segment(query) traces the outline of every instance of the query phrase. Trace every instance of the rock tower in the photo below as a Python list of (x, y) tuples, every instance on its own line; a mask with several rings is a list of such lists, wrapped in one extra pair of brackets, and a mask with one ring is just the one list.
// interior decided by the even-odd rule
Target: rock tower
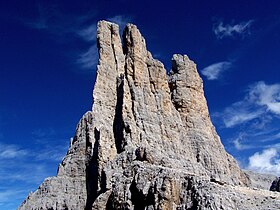
[(160, 209), (260, 209), (280, 209), (280, 197), (277, 193), (251, 187), (253, 182), (249, 175), (242, 171), (232, 156), (226, 152), (220, 140), (210, 119), (206, 100), (204, 96), (203, 83), (197, 71), (195, 63), (185, 55), (174, 54), (172, 60), (172, 69), (168, 75), (162, 63), (152, 57), (151, 53), (147, 50), (145, 40), (135, 25), (129, 24), (125, 28), (122, 42), (120, 37), (118, 25), (105, 21), (99, 21), (97, 32), (97, 44), (99, 52), (96, 81), (93, 93), (94, 102), (91, 110), (84, 115), (78, 124), (75, 135), (65, 157), (59, 167), (56, 177), (47, 178), (34, 193), (30, 193), (24, 202), (20, 205), (19, 210), (33, 210), (46, 209), (50, 210), (115, 209), (153, 210)]

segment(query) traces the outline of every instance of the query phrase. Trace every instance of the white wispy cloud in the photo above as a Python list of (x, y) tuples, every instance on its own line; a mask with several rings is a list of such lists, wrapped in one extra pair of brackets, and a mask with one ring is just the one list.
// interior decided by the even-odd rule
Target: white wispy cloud
[[(246, 129), (242, 129), (237, 133), (236, 137), (229, 139), (229, 140), (233, 145), (236, 150), (240, 150), (259, 149), (276, 148), (280, 150), (280, 143), (276, 143), (280, 138), (280, 136), (279, 129), (272, 129), (266, 128), (263, 130), (259, 131), (259, 128), (255, 128), (251, 126), (246, 126)], [(272, 142), (269, 144), (267, 143)], [(247, 128), (250, 127), (249, 129)]]
[(262, 81), (261, 81), (257, 83), (250, 88), (250, 97), (255, 100), (258, 105), (266, 107), (267, 110), (275, 114), (280, 115), (280, 84), (276, 84), (268, 85), (266, 84)]
[[(31, 190), (35, 190), (42, 182), (45, 178), (50, 176), (54, 176), (56, 171), (56, 167), (59, 161), (61, 161), (63, 156), (67, 150), (66, 146), (52, 145), (45, 146), (44, 144), (42, 148), (32, 148), (25, 149), (18, 145), (0, 143), (0, 202), (0, 209), (16, 209), (18, 205), (19, 205), (28, 194)], [(49, 164), (54, 161), (57, 164)]]
[(0, 203), (5, 203), (10, 201), (12, 197), (17, 198), (20, 196), (21, 197), (23, 197), (26, 192), (25, 190), (19, 189), (4, 189), (6, 190), (1, 190), (0, 193)]
[(279, 175), (280, 171), (280, 163), (279, 154), (276, 148), (270, 148), (262, 150), (261, 152), (257, 152), (253, 155), (249, 157), (248, 169), (262, 173), (267, 173), (272, 174)]
[(71, 14), (67, 14), (62, 11), (57, 7), (53, 5), (45, 6), (38, 4), (37, 17), (30, 19), (21, 19), (21, 22), (27, 26), (39, 30), (44, 31), (51, 34), (55, 36), (55, 41), (61, 41), (65, 40), (66, 36), (64, 35), (70, 34), (74, 36), (67, 36), (72, 38), (76, 36), (76, 32), (83, 26), (90, 21), (95, 20), (96, 12), (92, 11), (82, 16), (75, 15)]
[(279, 118), (280, 112), (280, 84), (276, 84), (268, 85), (261, 81), (250, 86), (247, 90), (243, 100), (234, 103), (228, 107), (224, 109), (224, 111), (216, 115), (223, 119), (224, 125), (228, 128), (251, 121), (255, 119), (258, 119), (256, 126), (265, 126), (262, 124), (271, 120), (272, 116), (278, 116)]
[(39, 162), (35, 162), (31, 159), (13, 159), (15, 160), (8, 159), (2, 160), (0, 159), (0, 193), (0, 209), (5, 209), (9, 210), (16, 209), (28, 194), (30, 191), (34, 191), (42, 182), (47, 176), (51, 176), (55, 175), (55, 170), (49, 168), (54, 168), (49, 165)]
[(240, 101), (233, 104), (225, 109), (221, 114), (221, 116), (226, 127), (228, 128), (236, 126), (236, 125), (244, 123), (252, 120), (261, 116), (263, 112), (262, 110), (256, 109), (256, 110), (252, 108), (251, 103), (251, 102), (246, 99), (242, 100), (244, 101)]
[(85, 41), (89, 42), (93, 41), (97, 41), (96, 40), (97, 27), (96, 24), (93, 24), (88, 27), (84, 29), (77, 31), (77, 34), (82, 37)]
[(222, 73), (232, 67), (232, 63), (227, 61), (222, 61), (224, 62), (220, 62), (212, 64), (204, 68), (201, 72), (208, 80), (214, 80), (219, 79), (219, 78), (221, 74)]
[[(261, 81), (249, 86), (245, 92), (243, 100), (234, 103), (219, 114), (223, 120), (225, 127), (230, 128), (239, 125), (238, 130), (243, 130), (237, 138), (231, 140), (236, 150), (255, 149), (260, 149), (260, 151), (249, 157), (248, 161), (247, 169), (262, 173), (279, 174), (280, 172), (280, 160), (279, 156), (280, 146), (276, 143), (280, 137), (279, 129), (275, 128), (279, 123), (280, 108), (279, 106), (280, 96), (279, 98), (280, 90), (280, 84), (267, 84)], [(271, 141), (270, 145), (266, 144)]]
[(49, 165), (42, 161), (37, 161), (36, 159), (32, 159), (32, 157), (29, 158), (12, 160), (11, 159), (7, 160), (0, 160), (1, 167), (0, 170), (0, 185), (7, 185), (11, 183), (26, 184), (26, 183), (31, 184), (40, 184), (46, 176), (55, 174), (55, 171), (50, 172), (49, 169)]
[(34, 155), (37, 161), (38, 160), (40, 161), (45, 160), (50, 161), (55, 161), (59, 162), (62, 161), (63, 157), (64, 157), (68, 148), (68, 145), (57, 145), (55, 146), (46, 146), (46, 147), (41, 149), (39, 153), (35, 153)]
[(77, 60), (77, 63), (81, 65), (82, 68), (87, 69), (92, 69), (96, 68), (98, 61), (98, 52), (97, 47), (95, 42), (86, 52), (81, 54)]
[(226, 37), (232, 37), (239, 36), (243, 37), (249, 34), (250, 34), (250, 28), (253, 22), (253, 20), (248, 20), (250, 21), (246, 21), (236, 24), (225, 24), (221, 21), (217, 23), (215, 23), (213, 27), (213, 31), (216, 36), (218, 39), (222, 39)]
[(252, 145), (248, 145), (243, 143), (243, 136), (247, 134), (241, 133), (240, 133), (238, 137), (233, 140), (234, 147), (238, 150), (244, 150), (253, 148), (253, 147)]
[(273, 134), (273, 133), (269, 135), (264, 135), (260, 141), (263, 142), (270, 142), (280, 139), (280, 133)]
[[(77, 71), (83, 73), (91, 73), (95, 70), (98, 63), (98, 51), (96, 41), (96, 37), (97, 29), (96, 22), (98, 21), (95, 16), (96, 12), (92, 11), (89, 15), (79, 16), (64, 14), (55, 7), (50, 7), (50, 8), (39, 6), (38, 9), (38, 17), (34, 20), (25, 20), (24, 24), (32, 28), (50, 33), (54, 36), (56, 41), (66, 42), (66, 36), (68, 40), (73, 40), (78, 38), (88, 42), (88, 46), (87, 50), (81, 53), (80, 51), (77, 53), (76, 62), (79, 68), (85, 71)], [(125, 27), (128, 22), (131, 22), (132, 18), (128, 16), (121, 15), (117, 15), (106, 19), (119, 25), (121, 32)]]
[(87, 51), (79, 55), (77, 59), (77, 64), (79, 64), (82, 69), (86, 69), (93, 70), (95, 69), (98, 63), (98, 52), (96, 40), (97, 31), (97, 27), (96, 24), (93, 24), (81, 30), (77, 31), (77, 34), (85, 41), (89, 43), (90, 43), (91, 46), (89, 47)]
[[(30, 27), (35, 29), (44, 31), (54, 36), (56, 41), (60, 41), (64, 43), (68, 41), (75, 40), (78, 38), (88, 42), (88, 47), (86, 51), (82, 53), (79, 51), (76, 58), (76, 63), (80, 69), (84, 69), (84, 71), (78, 71), (84, 73), (89, 73), (93, 72), (96, 68), (98, 59), (98, 52), (96, 42), (96, 32), (97, 28), (96, 23), (98, 21), (95, 16), (96, 12), (92, 12), (88, 15), (82, 16), (78, 16), (66, 14), (63, 13), (54, 7), (47, 8), (40, 6), (38, 8), (38, 17), (34, 20), (23, 20), (24, 24)], [(124, 29), (125, 25), (133, 19), (128, 16), (121, 15), (117, 15), (112, 17), (107, 18), (107, 20), (118, 24), (121, 32)]]
[(20, 149), (20, 147), (15, 145), (5, 145), (3, 148), (3, 144), (0, 144), (1, 149), (0, 150), (0, 159), (6, 160), (9, 159), (15, 160), (26, 158), (24, 159), (32, 158), (33, 160), (40, 161), (46, 161), (50, 162), (51, 161), (56, 162), (60, 162), (65, 155), (68, 148), (68, 145), (50, 145), (44, 144), (46, 145), (41, 145), (42, 147), (37, 149), (33, 151), (29, 149)]
[(27, 155), (28, 153), (28, 151), (20, 148), (16, 145), (12, 145), (0, 143), (0, 158), (4, 159), (19, 158), (20, 158)]

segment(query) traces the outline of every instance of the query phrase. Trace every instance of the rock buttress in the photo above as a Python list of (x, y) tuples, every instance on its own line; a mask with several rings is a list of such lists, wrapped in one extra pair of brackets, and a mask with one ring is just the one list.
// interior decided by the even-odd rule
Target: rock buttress
[(87, 197), (86, 178), (86, 154), (87, 144), (90, 140), (92, 138), (91, 134), (92, 120), (92, 112), (87, 112), (80, 121), (77, 126), (76, 133), (74, 137), (71, 141), (71, 143), (67, 153), (62, 162), (59, 166), (57, 175), (56, 177), (46, 178), (44, 181), (34, 193), (31, 192), (28, 196), (23, 202), (18, 209), (21, 210), (35, 210), (48, 209), (59, 210), (66, 209), (70, 210), (79, 209), (84, 209), (86, 202)]

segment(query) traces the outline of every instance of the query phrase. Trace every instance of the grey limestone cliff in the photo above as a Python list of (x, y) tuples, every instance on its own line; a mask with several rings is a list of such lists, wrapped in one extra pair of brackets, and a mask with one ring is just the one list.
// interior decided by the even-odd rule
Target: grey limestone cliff
[(94, 103), (91, 111), (87, 112), (80, 121), (66, 156), (60, 165), (56, 177), (47, 178), (35, 192), (30, 194), (20, 206), (18, 210), (61, 209), (69, 210), (86, 209), (150, 209), (280, 209), (280, 195), (260, 188), (265, 188), (260, 184), (254, 186), (254, 176), (242, 171), (232, 156), (226, 152), (220, 140), (210, 119), (207, 105), (203, 89), (203, 83), (197, 71), (195, 63), (185, 55), (175, 54), (172, 59), (172, 69), (168, 75), (162, 63), (152, 57), (151, 53), (147, 49), (144, 39), (135, 25), (128, 24), (123, 34), (123, 42), (120, 37), (118, 25), (101, 20), (98, 24), (97, 40), (99, 53), (99, 62), (97, 68), (97, 75), (93, 93)]

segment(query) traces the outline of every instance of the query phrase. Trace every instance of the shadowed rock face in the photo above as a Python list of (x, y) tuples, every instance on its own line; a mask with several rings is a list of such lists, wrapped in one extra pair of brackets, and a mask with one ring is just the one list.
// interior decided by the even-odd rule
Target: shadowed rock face
[(275, 191), (280, 192), (280, 177), (276, 177), (278, 178), (275, 178), (271, 184), (270, 189), (270, 191)]
[(78, 124), (75, 136), (64, 159), (59, 167), (57, 176), (45, 180), (38, 190), (28, 196), (18, 209), (69, 209), (133, 209), (137, 210), (146, 209), (265, 209), (280, 209), (279, 195), (261, 189), (255, 190), (248, 188), (251, 184), (250, 177), (241, 170), (234, 159), (225, 151), (210, 119), (201, 79), (198, 74), (195, 63), (186, 56), (175, 54), (172, 59), (172, 69), (168, 76), (161, 62), (153, 58), (151, 54), (147, 49), (144, 39), (135, 25), (128, 24), (123, 34), (123, 45), (120, 38), (118, 25), (101, 20), (98, 24), (97, 40), (99, 52), (99, 62), (97, 68), (97, 76), (93, 94), (94, 102), (92, 111), (86, 113)]

